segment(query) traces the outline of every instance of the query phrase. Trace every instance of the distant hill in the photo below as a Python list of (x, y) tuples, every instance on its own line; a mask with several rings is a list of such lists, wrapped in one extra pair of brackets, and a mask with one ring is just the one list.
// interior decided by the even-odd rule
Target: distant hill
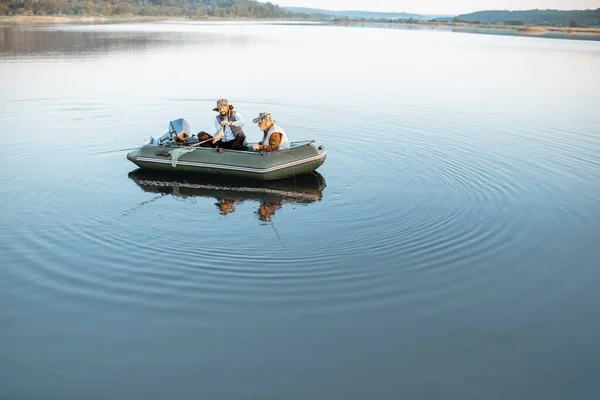
[(430, 20), (430, 19), (447, 17), (443, 15), (426, 15), (398, 12), (400, 13), (387, 12), (380, 12), (360, 11), (354, 10), (336, 11), (321, 9), (298, 7), (280, 7), (284, 10), (292, 13), (314, 15), (322, 15), (331, 18), (371, 19), (386, 19), (390, 20), (405, 19)]
[(275, 18), (303, 18), (305, 14), (295, 15), (269, 2), (265, 3), (252, 0), (93, 0), (0, 0), (0, 15), (76, 15), (99, 16), (123, 16), (132, 15), (155, 16), (180, 16), (189, 17), (250, 18), (254, 19)]
[(479, 21), (483, 23), (491, 23), (520, 22), (524, 24), (537, 24), (596, 27), (600, 25), (600, 8), (593, 10), (570, 10), (566, 11), (558, 10), (546, 10), (506, 11), (498, 10), (482, 11), (466, 14), (459, 15), (458, 18), (465, 21)]
[(572, 10), (568, 11), (554, 10), (505, 11), (499, 10), (481, 11), (457, 16), (439, 15), (427, 15), (399, 12), (378, 12), (350, 10), (346, 11), (335, 11), (322, 9), (295, 7), (280, 7), (272, 3), (252, 0), (48, 0), (0, 0), (0, 15), (68, 15), (113, 16), (139, 15), (148, 16), (177, 16), (203, 18), (248, 18), (252, 19), (279, 18), (320, 19), (324, 20), (340, 18), (374, 20), (414, 20), (425, 21), (429, 20), (448, 21), (452, 20), (467, 21), (478, 21), (484, 23), (506, 23), (518, 25), (531, 25), (540, 24), (552, 25), (600, 27), (600, 8), (593, 10)]

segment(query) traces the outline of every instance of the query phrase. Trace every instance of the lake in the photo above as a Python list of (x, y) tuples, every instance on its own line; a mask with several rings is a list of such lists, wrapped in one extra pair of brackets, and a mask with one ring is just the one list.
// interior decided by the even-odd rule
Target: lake
[[(594, 399), (599, 397), (600, 346), (600, 42), (458, 33), (446, 31), (327, 26), (289, 23), (159, 22), (96, 25), (0, 26), (0, 135), (7, 149), (0, 161), (0, 250), (0, 399), (353, 399), (376, 398)], [(317, 139), (329, 153), (315, 175), (263, 185), (146, 174), (126, 159), (126, 151), (166, 132), (170, 120), (186, 117), (194, 132), (213, 130), (215, 100), (225, 97), (243, 116), (249, 142), (262, 138), (253, 118), (266, 110), (294, 141)]]

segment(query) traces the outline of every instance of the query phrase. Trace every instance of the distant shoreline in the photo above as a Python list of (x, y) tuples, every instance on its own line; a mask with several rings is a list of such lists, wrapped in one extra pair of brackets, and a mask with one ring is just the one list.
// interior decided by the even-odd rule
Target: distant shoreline
[(232, 20), (230, 19), (218, 18), (214, 17), (200, 18), (179, 17), (167, 16), (124, 16), (120, 17), (88, 16), (35, 16), (17, 15), (15, 16), (0, 16), (0, 23), (8, 23), (20, 25), (53, 24), (84, 23), (117, 23), (140, 22), (173, 21), (193, 21), (212, 20), (216, 21), (221, 20)]
[(596, 27), (565, 27), (546, 25), (519, 25), (497, 24), (488, 24), (466, 23), (462, 22), (458, 23), (450, 22), (421, 22), (417, 24), (428, 26), (435, 26), (440, 25), (446, 27), (472, 27), (480, 29), (511, 29), (523, 32), (537, 32), (544, 33), (542, 32), (554, 31), (567, 33), (596, 33), (600, 34), (600, 28)]
[(587, 40), (600, 41), (600, 28), (596, 27), (566, 27), (543, 25), (524, 25), (490, 24), (459, 22), (440, 22), (422, 21), (410, 22), (399, 20), (378, 21), (376, 20), (353, 20), (339, 19), (331, 22), (335, 26), (344, 26), (378, 27), (397, 28), (406, 28), (437, 29), (461, 33), (491, 34), (502, 35), (521, 36), (551, 38), (563, 38), (577, 40)]
[(108, 24), (113, 23), (146, 22), (171, 21), (272, 21), (276, 20), (287, 21), (314, 21), (306, 19), (271, 19), (267, 18), (261, 19), (242, 17), (229, 18), (219, 17), (186, 17), (164, 16), (138, 16), (134, 15), (130, 16), (40, 16), (15, 15), (17, 16), (0, 16), (0, 24), (25, 25), (67, 24), (74, 23)]
[(592, 40), (600, 40), (600, 28), (582, 27), (567, 27), (536, 25), (520, 25), (488, 24), (461, 22), (435, 22), (425, 21), (409, 22), (401, 20), (363, 20), (345, 19), (329, 20), (266, 18), (267, 19), (245, 18), (195, 17), (149, 16), (104, 17), (100, 16), (32, 16), (19, 15), (15, 16), (0, 16), (0, 24), (25, 25), (69, 24), (76, 23), (102, 24), (140, 22), (177, 21), (250, 21), (258, 22), (263, 21), (274, 21), (318, 23), (336, 26), (389, 27), (416, 27), (451, 30), (456, 32), (490, 34), (512, 34), (526, 36), (552, 37), (547, 35), (558, 34), (571, 39)]

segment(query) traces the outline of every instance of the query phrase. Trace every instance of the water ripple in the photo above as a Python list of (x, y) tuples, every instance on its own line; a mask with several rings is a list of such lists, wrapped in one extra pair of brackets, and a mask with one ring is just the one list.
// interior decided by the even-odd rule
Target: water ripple
[[(60, 220), (40, 218), (37, 223), (45, 229), (15, 229), (12, 251), (23, 255), (31, 267), (15, 273), (45, 291), (57, 291), (74, 298), (91, 297), (101, 301), (151, 305), (158, 308), (183, 309), (191, 301), (233, 310), (240, 302), (257, 305), (277, 302), (299, 310), (315, 312), (315, 303), (327, 304), (320, 312), (341, 312), (363, 307), (378, 307), (394, 302), (433, 304), (454, 294), (499, 278), (498, 271), (490, 270), (488, 259), (501, 257), (509, 260), (527, 256), (526, 237), (535, 234), (535, 227), (521, 221), (534, 219), (548, 226), (560, 226), (562, 213), (584, 221), (586, 213), (569, 206), (569, 199), (560, 197), (562, 179), (567, 179), (589, 200), (597, 200), (597, 186), (589, 183), (598, 173), (600, 142), (594, 132), (504, 123), (465, 113), (405, 105), (376, 105), (379, 112), (366, 114), (358, 107), (254, 102), (246, 101), (244, 107), (276, 107), (280, 116), (308, 113), (312, 116), (311, 126), (327, 126), (329, 134), (321, 139), (330, 150), (326, 207), (315, 207), (314, 202), (322, 202), (323, 193), (286, 188), (228, 186), (212, 183), (141, 178), (136, 180), (145, 196), (136, 204), (122, 202), (118, 212), (103, 198), (135, 189), (127, 179), (98, 180), (82, 173), (73, 175), (69, 184), (80, 192), (90, 192), (86, 214), (66, 207)], [(104, 134), (86, 134), (84, 146), (79, 140), (53, 141), (28, 141), (13, 146), (7, 162), (19, 162), (23, 157), (42, 156), (79, 166), (84, 158), (106, 165), (122, 159), (123, 154), (95, 154), (106, 147), (107, 140), (116, 141), (115, 147), (126, 146), (122, 133), (133, 129), (141, 138), (143, 132), (133, 124), (149, 110), (160, 108), (164, 103), (150, 99), (130, 116), (130, 123), (111, 118), (112, 105), (78, 101), (60, 104), (57, 109), (47, 98), (38, 100), (42, 113), (79, 114), (87, 120), (103, 121)], [(209, 216), (194, 213), (194, 209), (210, 206), (223, 191), (237, 199), (243, 208), (255, 207), (263, 196), (274, 196), (289, 203), (310, 205), (308, 212), (293, 208), (297, 225), (316, 238), (308, 247), (309, 239), (274, 217), (272, 234), (283, 235), (276, 253), (267, 252), (251, 237), (261, 225), (242, 232), (240, 227), (228, 226), (233, 237), (245, 237), (239, 246), (219, 251), (220, 226)], [(541, 193), (552, 198), (551, 210), (532, 211), (535, 204), (531, 199)], [(182, 213), (182, 218), (161, 222), (161, 209)], [(415, 287), (401, 284), (402, 297), (394, 281), (420, 281)], [(46, 188), (42, 196), (58, 196), (61, 188)], [(210, 99), (171, 99), (175, 101), (210, 103)], [(67, 139), (76, 132), (61, 132), (56, 135)], [(321, 132), (306, 126), (306, 130), (317, 136)], [(26, 109), (9, 117), (22, 118)], [(332, 139), (344, 137), (343, 146)], [(194, 232), (200, 226), (204, 239)], [(461, 129), (450, 128), (450, 121)], [(87, 249), (82, 258), (79, 249)]]

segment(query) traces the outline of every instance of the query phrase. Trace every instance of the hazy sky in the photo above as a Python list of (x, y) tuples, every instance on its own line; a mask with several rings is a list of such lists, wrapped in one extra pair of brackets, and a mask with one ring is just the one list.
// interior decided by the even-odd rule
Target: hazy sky
[(406, 12), (426, 14), (456, 14), (484, 10), (502, 9), (507, 10), (543, 9), (595, 9), (600, 8), (600, 0), (271, 0), (271, 3), (283, 6), (292, 6), (316, 8), (335, 10), (362, 10), (375, 11)]

